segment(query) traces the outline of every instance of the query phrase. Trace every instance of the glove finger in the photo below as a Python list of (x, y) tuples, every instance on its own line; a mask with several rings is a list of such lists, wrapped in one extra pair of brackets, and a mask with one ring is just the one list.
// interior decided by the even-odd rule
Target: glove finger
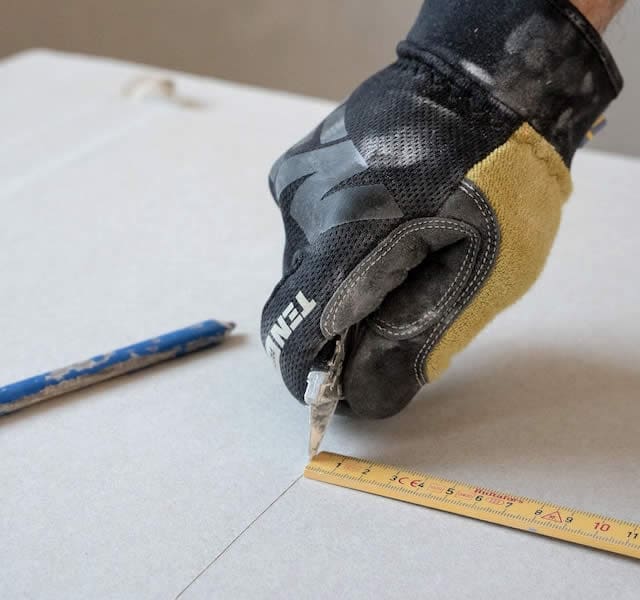
[[(486, 205), (475, 201), (461, 188), (442, 206), (441, 217), (420, 219), (403, 224), (360, 264), (335, 294), (323, 314), (323, 326), (328, 336), (358, 322), (349, 340), (343, 375), (343, 393), (350, 410), (360, 416), (378, 418), (390, 416), (403, 409), (425, 382), (424, 365), (430, 350), (468, 302), (490, 271), (497, 241), (496, 223)], [(380, 290), (389, 288), (376, 285), (386, 278), (395, 284), (380, 302)], [(402, 282), (399, 275), (397, 271), (403, 271)]]
[[(341, 308), (333, 310), (331, 320), (342, 325), (348, 320), (349, 310), (359, 322), (349, 339), (348, 354), (343, 373), (343, 392), (347, 403), (353, 412), (362, 417), (381, 418), (393, 415), (406, 406), (424, 383), (421, 366), (416, 359), (449, 305), (458, 296), (469, 279), (480, 245), (480, 237), (476, 231), (463, 223), (441, 219), (421, 219), (402, 228), (400, 235), (406, 234), (379, 260), (373, 258), (371, 266), (362, 268), (362, 278), (353, 280), (350, 300), (341, 302)], [(375, 287), (376, 283), (384, 280), (395, 283), (393, 289), (375, 306), (376, 310), (367, 319), (361, 320), (357, 310), (381, 294), (384, 287)], [(402, 282), (397, 272), (410, 266), (411, 270), (403, 273)]]

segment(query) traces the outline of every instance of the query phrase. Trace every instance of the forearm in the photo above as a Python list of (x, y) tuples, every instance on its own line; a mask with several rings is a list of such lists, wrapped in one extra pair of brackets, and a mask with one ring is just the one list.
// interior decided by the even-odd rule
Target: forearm
[(626, 0), (572, 0), (573, 4), (579, 9), (598, 31), (602, 33), (614, 17), (624, 5)]

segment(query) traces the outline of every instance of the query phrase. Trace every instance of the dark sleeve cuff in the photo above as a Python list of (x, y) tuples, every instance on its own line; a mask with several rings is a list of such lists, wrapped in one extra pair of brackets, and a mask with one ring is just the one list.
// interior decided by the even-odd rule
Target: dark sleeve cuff
[(488, 89), (492, 95), (531, 124), (555, 146), (568, 164), (590, 127), (622, 89), (623, 81), (615, 62), (599, 34), (579, 11), (567, 0), (521, 0), (513, 3), (499, 0), (427, 0), (407, 38), (398, 48), (398, 56), (415, 58), (437, 66), (443, 61), (454, 68), (462, 71)]

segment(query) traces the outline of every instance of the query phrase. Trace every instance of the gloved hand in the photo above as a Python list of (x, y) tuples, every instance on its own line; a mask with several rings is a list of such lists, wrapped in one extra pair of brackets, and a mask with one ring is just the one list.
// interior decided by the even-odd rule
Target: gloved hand
[(542, 269), (558, 227), (563, 204), (572, 189), (568, 168), (577, 146), (622, 85), (620, 74), (597, 32), (567, 0), (524, 0), (520, 2), (451, 0), (427, 0), (407, 39), (398, 46), (398, 61), (367, 80), (320, 125), (276, 162), (270, 175), (270, 189), (283, 216), (286, 236), (283, 276), (264, 307), (261, 339), (294, 397), (303, 400), (308, 372), (330, 361), (338, 337), (345, 342), (341, 404), (362, 417), (387, 417), (403, 409), (423, 384), (440, 376), (455, 355), (498, 313), (519, 298), (535, 281)]

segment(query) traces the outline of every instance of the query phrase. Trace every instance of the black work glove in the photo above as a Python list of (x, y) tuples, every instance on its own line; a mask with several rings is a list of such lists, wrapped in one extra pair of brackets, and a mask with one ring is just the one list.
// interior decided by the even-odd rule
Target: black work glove
[(398, 47), (398, 60), (365, 82), (314, 130), (275, 163), (270, 176), (270, 188), (283, 217), (286, 236), (283, 277), (264, 306), (261, 339), (292, 394), (302, 402), (308, 373), (330, 360), (337, 337), (344, 339), (346, 352), (342, 374), (342, 405), (358, 415), (383, 418), (402, 410), (424, 383), (438, 377), (456, 354), (499, 312), (516, 300), (531, 286), (541, 271), (558, 228), (562, 206), (571, 191), (569, 164), (579, 143), (622, 85), (621, 77), (600, 36), (567, 0), (477, 1), (466, 0), (428, 0), (409, 35)]

